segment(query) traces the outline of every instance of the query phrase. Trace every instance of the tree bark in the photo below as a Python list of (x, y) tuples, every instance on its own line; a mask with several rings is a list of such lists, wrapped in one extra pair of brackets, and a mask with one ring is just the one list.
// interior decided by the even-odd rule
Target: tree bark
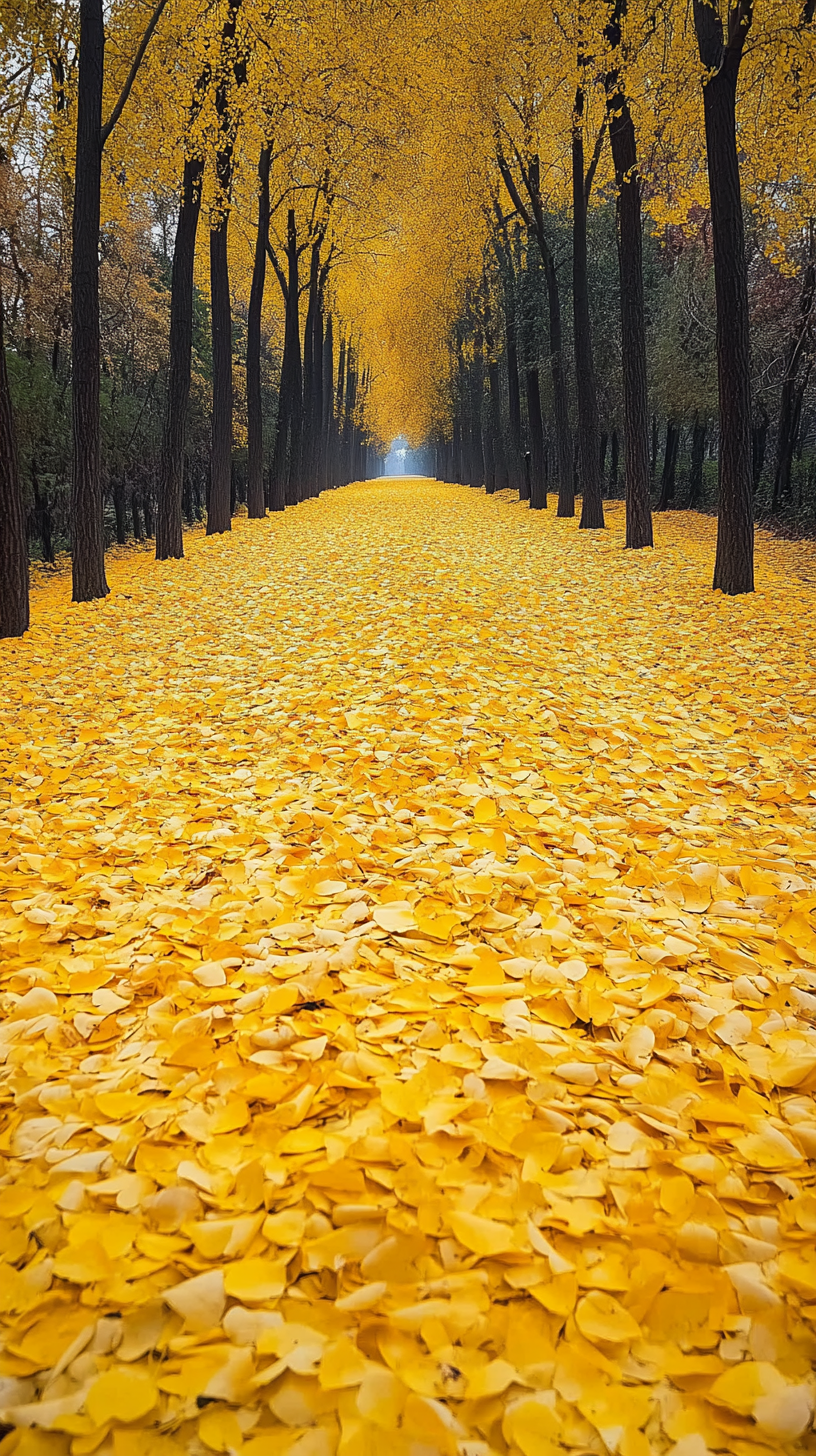
[(503, 435), (501, 401), (501, 387), (498, 361), (491, 361), (488, 371), (491, 413), (491, 425), (494, 468), (495, 489), (501, 491), (509, 488), (509, 475)]
[(676, 468), (679, 446), (680, 431), (677, 422), (669, 420), (667, 424), (664, 459), (661, 486), (661, 493), (657, 508), (661, 512), (674, 502), (675, 490)]
[[(653, 546), (650, 492), (646, 336), (642, 254), (641, 190), (634, 123), (618, 66), (606, 78), (607, 111), (617, 192), (617, 237), (619, 266), (625, 453), (626, 515), (626, 548), (637, 549)], [(615, 54), (619, 55), (622, 43), (622, 23), (627, 10), (627, 0), (616, 0), (605, 34)]]
[(770, 423), (770, 418), (762, 400), (758, 400), (755, 407), (758, 418), (752, 425), (752, 489), (755, 496), (760, 483), (764, 467), (767, 445), (767, 440)]
[(105, 571), (104, 530), (100, 448), (99, 236), (101, 203), (102, 113), (105, 38), (102, 0), (80, 0), (80, 26), (77, 107), (76, 159), (72, 232), (71, 294), (72, 298), (72, 392), (73, 468), (71, 492), (71, 518), (73, 601), (83, 602), (105, 597), (109, 591)]
[(301, 497), (306, 498), (317, 494), (315, 479), (317, 429), (317, 420), (315, 415), (317, 374), (322, 362), (316, 348), (316, 328), (319, 303), (320, 255), (321, 240), (317, 238), (312, 244), (311, 249), (307, 311), (304, 329), (303, 368), (303, 420), (301, 436), (301, 452), (300, 467)]
[(156, 558), (160, 560), (183, 558), (182, 494), (184, 474), (186, 429), (189, 405), (191, 370), (195, 244), (201, 205), (201, 190), (204, 166), (203, 159), (188, 156), (184, 162), (181, 198), (172, 265), (168, 384), (164, 425), (156, 541)]
[(236, 84), (245, 81), (245, 63), (233, 55), (240, 0), (230, 0), (221, 33), (220, 73), (215, 90), (215, 108), (218, 137), (215, 164), (218, 192), (210, 227), (211, 326), (212, 344), (212, 423), (211, 476), (206, 535), (220, 534), (231, 530), (231, 515), (233, 499), (232, 466), (233, 427), (232, 324), (228, 256), (228, 236), (234, 163), (234, 142), (236, 123), (231, 111), (231, 91), (227, 69), (232, 70)]
[(584, 162), (583, 117), (584, 104), (583, 89), (579, 86), (576, 93), (572, 141), (573, 221), (573, 288), (574, 334), (578, 426), (578, 448), (582, 495), (582, 510), (579, 529), (598, 529), (604, 526), (603, 499), (599, 465), (599, 416), (592, 346), (588, 283), (587, 246), (587, 187)]
[(693, 427), (689, 485), (689, 495), (688, 504), (690, 508), (694, 508), (699, 502), (702, 497), (703, 487), (703, 467), (705, 455), (707, 428), (706, 422), (696, 414)]
[(547, 493), (545, 476), (544, 441), (540, 397), (539, 375), (537, 366), (527, 368), (525, 376), (525, 389), (531, 448), (530, 455), (530, 509), (547, 509)]
[(471, 454), (470, 485), (475, 488), (488, 488), (488, 463), (485, 456), (482, 414), (484, 386), (483, 369), (482, 340), (477, 336), (474, 346), (474, 354), (470, 371), (470, 400)]
[(225, 533), (231, 530), (232, 458), (232, 328), (228, 257), (228, 217), (225, 213), (218, 224), (210, 230), (211, 325), (212, 341), (212, 469), (206, 535)]
[(332, 314), (326, 316), (323, 340), (323, 440), (321, 462), (321, 490), (330, 489), (332, 484), (333, 437), (334, 425), (334, 339)]
[(271, 145), (266, 143), (260, 153), (258, 165), (258, 214), (253, 271), (247, 321), (246, 370), (248, 444), (247, 511), (249, 519), (261, 519), (265, 517), (263, 426), (261, 380), (261, 319), (266, 276), (266, 268), (270, 213), (270, 185)]
[(700, 57), (709, 73), (703, 85), (707, 161), (710, 191), (715, 282), (717, 354), (720, 422), (718, 535), (713, 587), (733, 596), (754, 590), (753, 554), (754, 540), (752, 487), (749, 311), (739, 164), (736, 130), (736, 98), (740, 64), (752, 16), (752, 0), (729, 0), (727, 38), (719, 14), (710, 0), (693, 0), (694, 18)]
[(816, 269), (814, 225), (811, 219), (809, 257), (803, 277), (797, 324), (789, 344), (785, 361), (785, 371), (781, 388), (774, 481), (773, 486), (772, 509), (777, 510), (782, 501), (791, 498), (791, 478), (793, 457), (801, 411), (803, 392), (797, 384), (801, 363), (806, 354), (807, 344), (812, 324), (816, 291)]
[(537, 155), (531, 155), (523, 169), (523, 176), (530, 203), (529, 209), (524, 204), (506, 160), (499, 154), (499, 167), (511, 200), (537, 243), (544, 267), (547, 292), (550, 360), (554, 409), (554, 425), (558, 471), (558, 500), (557, 517), (573, 517), (575, 510), (571, 436), (563, 351), (561, 305), (555, 259), (547, 241), (540, 189), (540, 162)]
[[(2, 279), (0, 275), (0, 638), (21, 637), (29, 627), (29, 565), (25, 515), (17, 449), (17, 443), (5, 353)], [(0, 159), (0, 165), (6, 166), (4, 159)]]

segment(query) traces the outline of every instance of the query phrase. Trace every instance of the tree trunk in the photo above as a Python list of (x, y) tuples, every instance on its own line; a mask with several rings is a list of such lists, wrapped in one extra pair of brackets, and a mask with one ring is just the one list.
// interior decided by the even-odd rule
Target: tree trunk
[[(626, 492), (626, 548), (639, 549), (653, 545), (650, 492), (646, 335), (642, 253), (641, 185), (638, 169), (635, 127), (619, 72), (616, 68), (606, 79), (607, 110), (617, 193), (617, 238), (619, 263)], [(627, 10), (626, 0), (617, 0), (605, 33), (615, 52), (619, 52), (622, 40), (622, 22)]]
[(194, 268), (196, 237), (201, 205), (201, 190), (204, 166), (201, 158), (189, 157), (184, 162), (181, 200), (175, 241), (171, 285), (171, 307), (167, 395), (164, 425), (155, 556), (160, 560), (183, 558), (182, 494), (184, 474), (186, 429), (190, 395), (193, 312)]
[(73, 601), (83, 602), (105, 597), (109, 591), (105, 573), (103, 502), (101, 481), (100, 430), (99, 235), (100, 230), (104, 45), (103, 0), (80, 0), (80, 25), (77, 106), (76, 160), (73, 207), (71, 283), (72, 307), (72, 392), (73, 464), (71, 510)]
[[(31, 475), (36, 527), (40, 539), (42, 559), (49, 564), (55, 565), (55, 558), (52, 535), (53, 523), (48, 496), (40, 493), (38, 471), (36, 459), (32, 458), (31, 467)], [(2, 390), (2, 383), (0, 383), (0, 393)], [(3, 346), (0, 342), (0, 353)], [(26, 562), (28, 557), (26, 551)]]
[(752, 489), (755, 496), (762, 477), (765, 461), (770, 418), (763, 402), (759, 400), (756, 407), (759, 418), (752, 426)]
[(249, 519), (261, 519), (265, 517), (263, 426), (261, 380), (261, 320), (265, 283), (270, 211), (270, 183), (271, 145), (266, 143), (261, 151), (258, 164), (258, 216), (253, 269), (247, 323), (246, 368), (248, 460), (247, 487), (247, 511)]
[(653, 412), (651, 424), (651, 443), (650, 466), (650, 477), (653, 481), (656, 472), (659, 448), (659, 432), (657, 415)]
[(317, 494), (315, 477), (317, 432), (317, 421), (315, 416), (316, 396), (316, 376), (323, 363), (316, 349), (317, 314), (319, 306), (320, 250), (321, 243), (319, 239), (312, 243), (311, 252), (307, 311), (304, 329), (303, 370), (303, 419), (301, 441), (300, 477), (302, 498), (307, 498)]
[(470, 486), (476, 488), (488, 488), (487, 461), (485, 457), (482, 416), (484, 385), (483, 372), (482, 340), (477, 337), (474, 346), (474, 355), (470, 371), (471, 455)]
[(144, 538), (141, 521), (139, 498), (139, 491), (133, 486), (131, 493), (131, 509), (134, 540), (140, 543)]
[(18, 460), (17, 443), (5, 354), (2, 279), (0, 274), (0, 638), (21, 637), (29, 627), (29, 565), (25, 515)]
[(573, 472), (573, 453), (563, 353), (560, 293), (554, 259), (549, 251), (544, 260), (548, 303), (550, 366), (553, 392), (554, 424), (558, 473), (558, 495), (557, 516), (563, 518), (573, 517), (575, 513), (575, 498)]
[(701, 60), (709, 72), (703, 86), (707, 160), (710, 192), (715, 282), (717, 355), (720, 419), (718, 535), (713, 587), (731, 595), (754, 590), (753, 558), (754, 542), (752, 487), (749, 311), (739, 164), (736, 131), (736, 95), (741, 58), (751, 19), (751, 0), (730, 0), (727, 44), (718, 12), (708, 0), (694, 0), (694, 18)]
[(491, 426), (494, 463), (495, 490), (504, 490), (509, 488), (509, 477), (503, 437), (499, 365), (497, 361), (492, 361), (489, 365), (489, 386), (491, 410)]
[(538, 367), (534, 366), (525, 371), (525, 389), (531, 448), (530, 453), (530, 509), (538, 510), (547, 508), (547, 493), (545, 475), (544, 444)]
[(228, 214), (224, 213), (217, 225), (210, 230), (211, 328), (212, 338), (212, 468), (206, 532), (207, 536), (231, 531), (232, 469), (232, 322), (228, 262)]
[(702, 497), (703, 489), (703, 467), (705, 455), (707, 430), (706, 422), (696, 414), (693, 427), (689, 485), (689, 495), (688, 504), (690, 508), (694, 508), (699, 502)]
[(610, 492), (613, 496), (617, 493), (619, 477), (619, 436), (616, 428), (613, 428), (611, 442), (610, 483)]
[(573, 286), (574, 332), (578, 426), (578, 447), (582, 495), (581, 529), (598, 529), (604, 527), (603, 498), (599, 467), (599, 417), (592, 345), (589, 303), (587, 255), (587, 205), (583, 134), (583, 89), (579, 86), (576, 96), (572, 143), (573, 212)]
[(667, 424), (664, 459), (660, 496), (657, 509), (662, 511), (668, 508), (674, 501), (675, 491), (676, 468), (679, 446), (680, 429), (676, 422), (669, 420)]
[(797, 323), (786, 354), (785, 372), (781, 388), (775, 471), (771, 509), (777, 510), (782, 501), (791, 499), (791, 476), (794, 451), (798, 428), (798, 418), (801, 412), (802, 392), (796, 387), (800, 366), (804, 357), (814, 309), (814, 297), (816, 293), (816, 261), (814, 257), (814, 225), (811, 219), (809, 257), (803, 278)]
[(321, 490), (331, 489), (332, 484), (332, 474), (334, 439), (334, 352), (333, 319), (330, 312), (326, 318), (323, 342), (323, 434), (321, 480)]
[(211, 472), (206, 531), (207, 535), (230, 532), (233, 501), (232, 460), (233, 432), (232, 322), (228, 256), (228, 236), (234, 163), (234, 141), (237, 124), (231, 112), (232, 100), (231, 71), (236, 85), (245, 81), (245, 62), (234, 53), (237, 21), (241, 0), (230, 0), (221, 33), (220, 72), (215, 91), (215, 111), (217, 122), (217, 147), (215, 157), (217, 189), (210, 226), (211, 327), (212, 343), (212, 427)]
[(291, 371), (289, 385), (289, 467), (286, 490), (286, 505), (297, 504), (302, 498), (300, 470), (301, 466), (301, 447), (303, 424), (303, 372), (301, 348), (299, 302), (300, 295), (299, 274), (299, 258), (295, 212), (291, 208), (288, 213), (287, 226), (288, 302), (286, 324), (289, 340), (290, 363)]

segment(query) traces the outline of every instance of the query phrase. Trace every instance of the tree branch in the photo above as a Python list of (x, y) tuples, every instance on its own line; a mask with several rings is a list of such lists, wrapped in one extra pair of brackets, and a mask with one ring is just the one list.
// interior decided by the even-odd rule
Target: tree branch
[(266, 245), (266, 249), (268, 257), (271, 262), (283, 294), (284, 304), (288, 303), (288, 284), (284, 273), (280, 266), (274, 249), (267, 238)]
[(606, 119), (604, 119), (599, 130), (596, 140), (590, 165), (586, 174), (584, 187), (585, 201), (588, 204), (598, 164), (602, 153), (603, 143), (606, 131)]
[(514, 207), (528, 227), (533, 227), (533, 220), (523, 203), (519, 192), (507, 162), (501, 151), (497, 151), (497, 161), (500, 172)]
[(126, 104), (150, 42), (167, 3), (167, 0), (158, 0), (141, 40), (132, 64), (130, 71), (107, 123), (103, 126), (101, 134), (101, 146), (104, 147), (120, 117)]

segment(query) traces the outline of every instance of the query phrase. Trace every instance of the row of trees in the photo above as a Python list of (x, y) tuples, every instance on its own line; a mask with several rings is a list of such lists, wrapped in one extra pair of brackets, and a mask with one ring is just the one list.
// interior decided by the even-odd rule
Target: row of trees
[[(815, 0), (628, 0), (580, 0), (564, 16), (526, 0), (486, 0), (477, 17), (453, 0), (402, 7), (373, 0), (114, 0), (0, 0), (3, 284), (12, 346), (0, 372), (0, 527), (2, 632), (15, 633), (27, 622), (27, 540), (18, 448), (43, 553), (68, 528), (76, 601), (105, 595), (105, 540), (154, 530), (160, 559), (182, 552), (182, 523), (205, 508), (208, 532), (227, 531), (239, 497), (254, 518), (363, 471), (363, 448), (399, 436), (435, 442), (440, 474), (518, 488), (536, 507), (550, 484), (565, 515), (580, 494), (582, 527), (603, 526), (604, 465), (626, 488), (628, 546), (650, 546), (657, 415), (666, 442), (659, 500), (671, 503), (684, 426), (690, 449), (690, 495), (701, 498), (707, 457), (717, 448), (719, 529), (714, 585), (731, 594), (752, 589), (754, 493), (770, 437), (775, 444), (773, 504), (784, 500), (807, 406), (813, 354), (816, 141), (806, 122), (816, 71)], [(764, 310), (771, 346), (750, 352)], [(774, 355), (758, 388), (757, 357)], [(60, 482), (70, 487), (70, 510), (62, 513)]]
[[(204, 383), (209, 419), (205, 474), (207, 533), (229, 531), (238, 486), (232, 469), (236, 432), (244, 434), (246, 506), (250, 517), (262, 516), (361, 472), (368, 443), (363, 427), (369, 379), (351, 321), (346, 327), (329, 300), (332, 273), (355, 242), (372, 149), (386, 145), (381, 124), (383, 88), (376, 85), (361, 102), (358, 84), (377, 71), (373, 57), (362, 55), (349, 11), (309, 4), (298, 14), (243, 0), (201, 4), (158, 0), (150, 11), (124, 4), (104, 14), (102, 0), (52, 7), (42, 1), (21, 13), (16, 5), (0, 11), (10, 85), (3, 167), (3, 217), (12, 268), (28, 271), (15, 245), (35, 212), (34, 256), (51, 262), (53, 292), (51, 375), (58, 384), (61, 338), (70, 331), (70, 392), (71, 448), (69, 521), (74, 601), (90, 601), (106, 594), (103, 430), (122, 361), (102, 356), (104, 260), (143, 243), (152, 221), (164, 222), (165, 276), (147, 289), (164, 314), (163, 360), (144, 396), (130, 450), (146, 413), (161, 418), (161, 440), (152, 481), (140, 461), (136, 511), (149, 532), (155, 498), (157, 558), (180, 556), (185, 498), (199, 488), (188, 432), (197, 384)], [(27, 626), (27, 546), (10, 384), (4, 352), (0, 524), (2, 632), (15, 635)], [(27, 276), (13, 308), (27, 335), (29, 368), (15, 371), (23, 385), (41, 382), (42, 350), (37, 348), (35, 290)], [(270, 363), (279, 341), (281, 361), (274, 388), (277, 421), (270, 451)], [(205, 351), (193, 346), (204, 293), (210, 335)], [(41, 541), (52, 539), (50, 506), (34, 503)], [(236, 418), (236, 333), (240, 336), (243, 418)], [(124, 530), (121, 481), (111, 494), (118, 537)], [(281, 310), (269, 305), (268, 275), (280, 294)], [(54, 214), (42, 224), (42, 194), (48, 194)], [(135, 288), (132, 272), (122, 283), (129, 305)], [(208, 223), (207, 256), (202, 245), (200, 219)], [(159, 374), (164, 399), (151, 400)]]
[[(577, 438), (574, 296), (569, 279), (571, 217), (541, 212), (556, 259), (548, 291), (536, 238), (518, 219), (499, 214), (483, 272), (453, 330), (449, 421), (435, 436), (437, 472), (446, 479), (484, 486), (489, 493), (509, 486), (535, 509), (546, 508), (548, 492), (556, 492), (558, 515), (573, 517), (581, 483)], [(640, 437), (647, 445), (647, 488), (651, 510), (674, 506), (716, 508), (716, 465), (719, 448), (714, 281), (707, 216), (694, 232), (671, 229), (662, 239), (644, 235), (645, 342), (651, 412)], [(757, 517), (786, 515), (794, 523), (804, 495), (812, 519), (816, 484), (816, 404), (813, 228), (808, 225), (796, 250), (797, 274), (783, 277), (761, 250), (756, 227), (749, 228), (747, 248), (752, 345), (752, 498)], [(595, 520), (602, 522), (602, 497), (620, 495), (624, 427), (622, 351), (619, 340), (620, 289), (610, 266), (615, 223), (612, 204), (595, 208), (589, 229), (588, 296), (599, 436)], [(587, 525), (588, 499), (584, 490), (581, 526)]]

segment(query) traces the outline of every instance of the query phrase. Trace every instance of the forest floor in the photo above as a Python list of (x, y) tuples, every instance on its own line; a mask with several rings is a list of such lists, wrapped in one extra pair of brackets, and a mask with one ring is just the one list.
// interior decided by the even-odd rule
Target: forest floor
[(812, 1451), (816, 1330), (816, 829), (813, 547), (762, 537), (755, 595), (731, 600), (710, 592), (715, 522), (679, 512), (658, 519), (655, 553), (624, 553), (621, 506), (597, 536), (501, 497), (416, 480), (360, 484), (222, 537), (189, 536), (187, 560), (159, 565), (139, 550), (113, 559), (109, 600), (75, 607), (59, 574), (34, 592), (31, 634), (0, 647), (0, 941), (2, 948), (0, 1191), (0, 1411), (2, 1456), (175, 1456), (216, 1451), (253, 1456), (552, 1456), (564, 1452), (649, 1456)]

